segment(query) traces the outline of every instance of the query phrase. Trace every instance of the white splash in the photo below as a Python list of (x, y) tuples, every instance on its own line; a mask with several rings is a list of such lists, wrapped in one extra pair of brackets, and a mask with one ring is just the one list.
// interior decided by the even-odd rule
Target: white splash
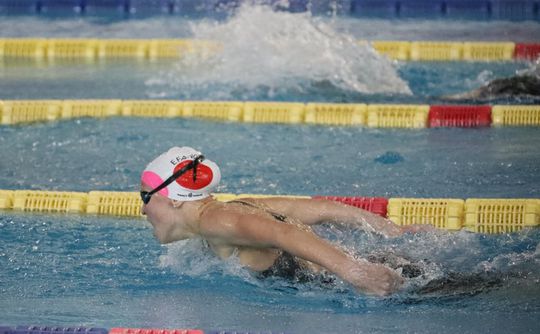
[(539, 272), (538, 266), (540, 263), (540, 254), (537, 252), (527, 252), (519, 253), (514, 252), (506, 254), (500, 254), (489, 260), (480, 262), (477, 266), (477, 269), (485, 271), (507, 271), (516, 268), (526, 269), (526, 271), (530, 271), (535, 273)]
[(535, 76), (540, 79), (540, 57), (539, 57), (535, 60), (537, 61), (532, 62), (530, 67), (526, 69), (518, 71), (517, 72), (516, 74), (519, 75), (524, 75)]
[(250, 273), (250, 272), (241, 265), (237, 257), (233, 256), (225, 260), (222, 260), (209, 251), (204, 248), (200, 239), (191, 239), (173, 243), (166, 246), (167, 252), (159, 257), (160, 267), (164, 268), (168, 268), (177, 274), (193, 277), (203, 277), (217, 273), (222, 273), (228, 276), (235, 276), (249, 282), (255, 281), (254, 277)]
[(218, 42), (222, 47), (221, 51), (207, 57), (196, 55), (185, 57), (178, 63), (175, 69), (164, 78), (148, 80), (147, 85), (151, 86), (165, 83), (178, 89), (195, 86), (206, 87), (217, 85), (228, 85), (245, 89), (254, 89), (261, 86), (279, 89), (289, 88), (295, 91), (301, 90), (302, 83), (328, 83), (342, 90), (370, 94), (411, 94), (408, 84), (399, 77), (395, 65), (388, 59), (379, 55), (371, 46), (359, 43), (355, 37), (337, 31), (331, 25), (306, 13), (297, 14), (275, 11), (265, 6), (246, 5), (239, 8), (237, 12), (225, 22), (207, 21), (191, 23), (193, 38)]

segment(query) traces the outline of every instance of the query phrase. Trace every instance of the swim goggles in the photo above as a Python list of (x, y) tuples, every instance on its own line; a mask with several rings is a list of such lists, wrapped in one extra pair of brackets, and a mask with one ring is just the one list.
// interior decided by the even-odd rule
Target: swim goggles
[(196, 180), (197, 170), (197, 166), (205, 159), (203, 155), (198, 155), (200, 156), (195, 157), (192, 161), (183, 167), (173, 174), (168, 178), (161, 184), (152, 190), (150, 191), (140, 191), (140, 195), (142, 200), (144, 204), (148, 204), (152, 196), (153, 195), (161, 190), (166, 187), (178, 178), (193, 168), (193, 182), (197, 181)]

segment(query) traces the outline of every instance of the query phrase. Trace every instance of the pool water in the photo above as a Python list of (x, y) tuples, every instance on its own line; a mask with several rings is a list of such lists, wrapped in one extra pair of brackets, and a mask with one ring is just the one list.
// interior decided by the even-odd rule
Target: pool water
[[(382, 240), (342, 227), (321, 227), (318, 232), (356, 253), (394, 252), (424, 264), (427, 276), (408, 280), (406, 290), (394, 296), (382, 299), (358, 295), (348, 286), (340, 282), (330, 286), (293, 283), (280, 280), (258, 281), (233, 261), (222, 262), (205, 253), (199, 241), (181, 242), (161, 248), (152, 237), (150, 227), (138, 219), (120, 219), (70, 215), (30, 215), (5, 212), (0, 218), (2, 241), (0, 248), (0, 280), (2, 323), (25, 324), (29, 323), (96, 326), (108, 328), (118, 326), (244, 330), (261, 331), (270, 329), (301, 333), (346, 333), (407, 331), (420, 333), (464, 331), (501, 333), (505, 332), (534, 333), (540, 309), (538, 301), (540, 270), (539, 229), (510, 235), (492, 236), (478, 235), (464, 232), (404, 237), (392, 240)], [(463, 278), (460, 286), (424, 294), (418, 292), (431, 280), (444, 277), (450, 272), (478, 273), (483, 278), (479, 283), (472, 278)]]
[[(233, 259), (224, 262), (205, 252), (199, 239), (160, 247), (144, 219), (23, 213), (6, 211), (0, 213), (0, 323), (8, 325), (35, 324), (63, 326), (189, 328), (315, 333), (386, 333), (390, 332), (441, 333), (535, 333), (540, 324), (540, 229), (504, 235), (441, 232), (386, 240), (340, 224), (318, 226), (316, 232), (358, 256), (393, 253), (412, 260), (425, 274), (407, 280), (404, 291), (385, 299), (356, 294), (350, 286), (338, 280), (332, 285), (256, 279)], [(224, 178), (218, 192), (277, 194), (453, 198), (539, 198), (540, 134), (537, 128), (437, 129), (414, 130), (223, 123), (191, 119), (117, 118), (83, 119), (0, 127), (0, 189), (91, 190), (137, 191), (141, 171), (150, 159), (174, 145), (193, 145), (219, 164)], [(77, 98), (251, 100), (387, 103), (443, 103), (441, 96), (475, 88), (496, 77), (505, 76), (532, 67), (525, 62), (467, 63), (393, 62), (377, 56), (364, 46), (347, 44), (353, 39), (438, 39), (531, 41), (540, 31), (539, 22), (404, 20), (379, 20), (315, 17), (304, 14), (277, 13), (259, 7), (245, 9), (227, 19), (154, 18), (122, 21), (75, 18), (3, 17), (0, 21), (0, 37), (190, 37), (218, 39), (231, 46), (216, 57), (170, 61), (37, 62), (6, 59), (0, 64), (0, 99), (73, 99)], [(504, 99), (495, 103), (539, 103), (533, 99)], [(443, 289), (431, 289), (434, 282), (448, 280)]]
[(107, 190), (132, 191), (138, 189), (141, 170), (158, 154), (175, 145), (190, 145), (202, 151), (212, 160), (218, 162), (223, 176), (218, 192), (299, 195), (318, 195), (456, 198), (486, 197), (505, 198), (538, 198), (540, 179), (540, 151), (535, 147), (540, 140), (540, 132), (537, 128), (459, 129), (442, 128), (422, 130), (308, 126), (259, 125), (238, 123), (225, 123), (187, 119), (114, 118), (101, 120), (88, 118), (29, 125), (0, 127), (0, 142), (3, 158), (0, 162), (0, 189), (42, 189), (74, 191)]

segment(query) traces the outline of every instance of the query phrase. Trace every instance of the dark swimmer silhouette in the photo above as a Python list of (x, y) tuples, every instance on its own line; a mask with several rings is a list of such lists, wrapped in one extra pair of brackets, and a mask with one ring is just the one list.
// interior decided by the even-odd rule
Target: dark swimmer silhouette
[(443, 100), (453, 100), (457, 101), (462, 100), (491, 100), (503, 98), (540, 98), (540, 57), (533, 65), (531, 68), (521, 71), (510, 77), (494, 79), (482, 87), (466, 92), (452, 95), (444, 96)]

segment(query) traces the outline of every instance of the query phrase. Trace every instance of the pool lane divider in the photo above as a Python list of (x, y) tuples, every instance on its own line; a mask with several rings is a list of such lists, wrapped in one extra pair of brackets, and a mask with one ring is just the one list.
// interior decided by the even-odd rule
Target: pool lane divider
[[(168, 58), (178, 58), (191, 55), (202, 57), (210, 56), (222, 49), (223, 45), (215, 41), (191, 39), (114, 39), (72, 38), (57, 39), (39, 38), (1, 38), (0, 43), (0, 58), (22, 58), (40, 60), (70, 59), (87, 60), (132, 58), (144, 60), (154, 60)], [(396, 60), (411, 61), (495, 61), (534, 60), (540, 56), (540, 43), (536, 42), (524, 43), (516, 43), (509, 41), (494, 42), (454, 41), (367, 41), (359, 40), (358, 44), (369, 44), (378, 52)]]
[(211, 330), (191, 329), (167, 329), (145, 328), (124, 328), (120, 327), (111, 329), (82, 327), (40, 326), (16, 326), (12, 327), (6, 326), (0, 326), (0, 334), (286, 334), (283, 332), (279, 331), (262, 331), (264, 332), (252, 331), (247, 332), (241, 331)]
[(333, 103), (268, 102), (246, 101), (191, 101), (169, 100), (114, 100), (0, 100), (0, 124), (9, 125), (88, 117), (102, 118), (123, 116), (127, 117), (198, 118), (229, 122), (352, 126), (363, 126), (375, 128), (410, 128), (459, 127), (466, 128), (510, 126), (540, 126), (540, 105), (448, 105), (394, 104)]
[[(540, 199), (487, 199), (417, 198), (397, 198), (346, 196), (293, 196), (279, 195), (280, 197), (326, 199), (357, 207), (388, 218), (398, 225), (403, 226), (417, 224), (430, 224), (438, 228), (454, 231), (463, 229), (473, 232), (493, 234), (515, 232), (527, 228), (540, 226)], [(47, 191), (23, 190), (0, 190), (0, 209), (31, 212), (66, 213), (86, 214), (112, 216), (142, 217), (140, 196), (138, 192), (89, 191), (89, 193), (79, 192)], [(214, 195), (217, 200), (225, 202), (236, 199), (250, 197), (254, 198), (269, 197), (276, 197), (271, 195), (218, 193)]]

